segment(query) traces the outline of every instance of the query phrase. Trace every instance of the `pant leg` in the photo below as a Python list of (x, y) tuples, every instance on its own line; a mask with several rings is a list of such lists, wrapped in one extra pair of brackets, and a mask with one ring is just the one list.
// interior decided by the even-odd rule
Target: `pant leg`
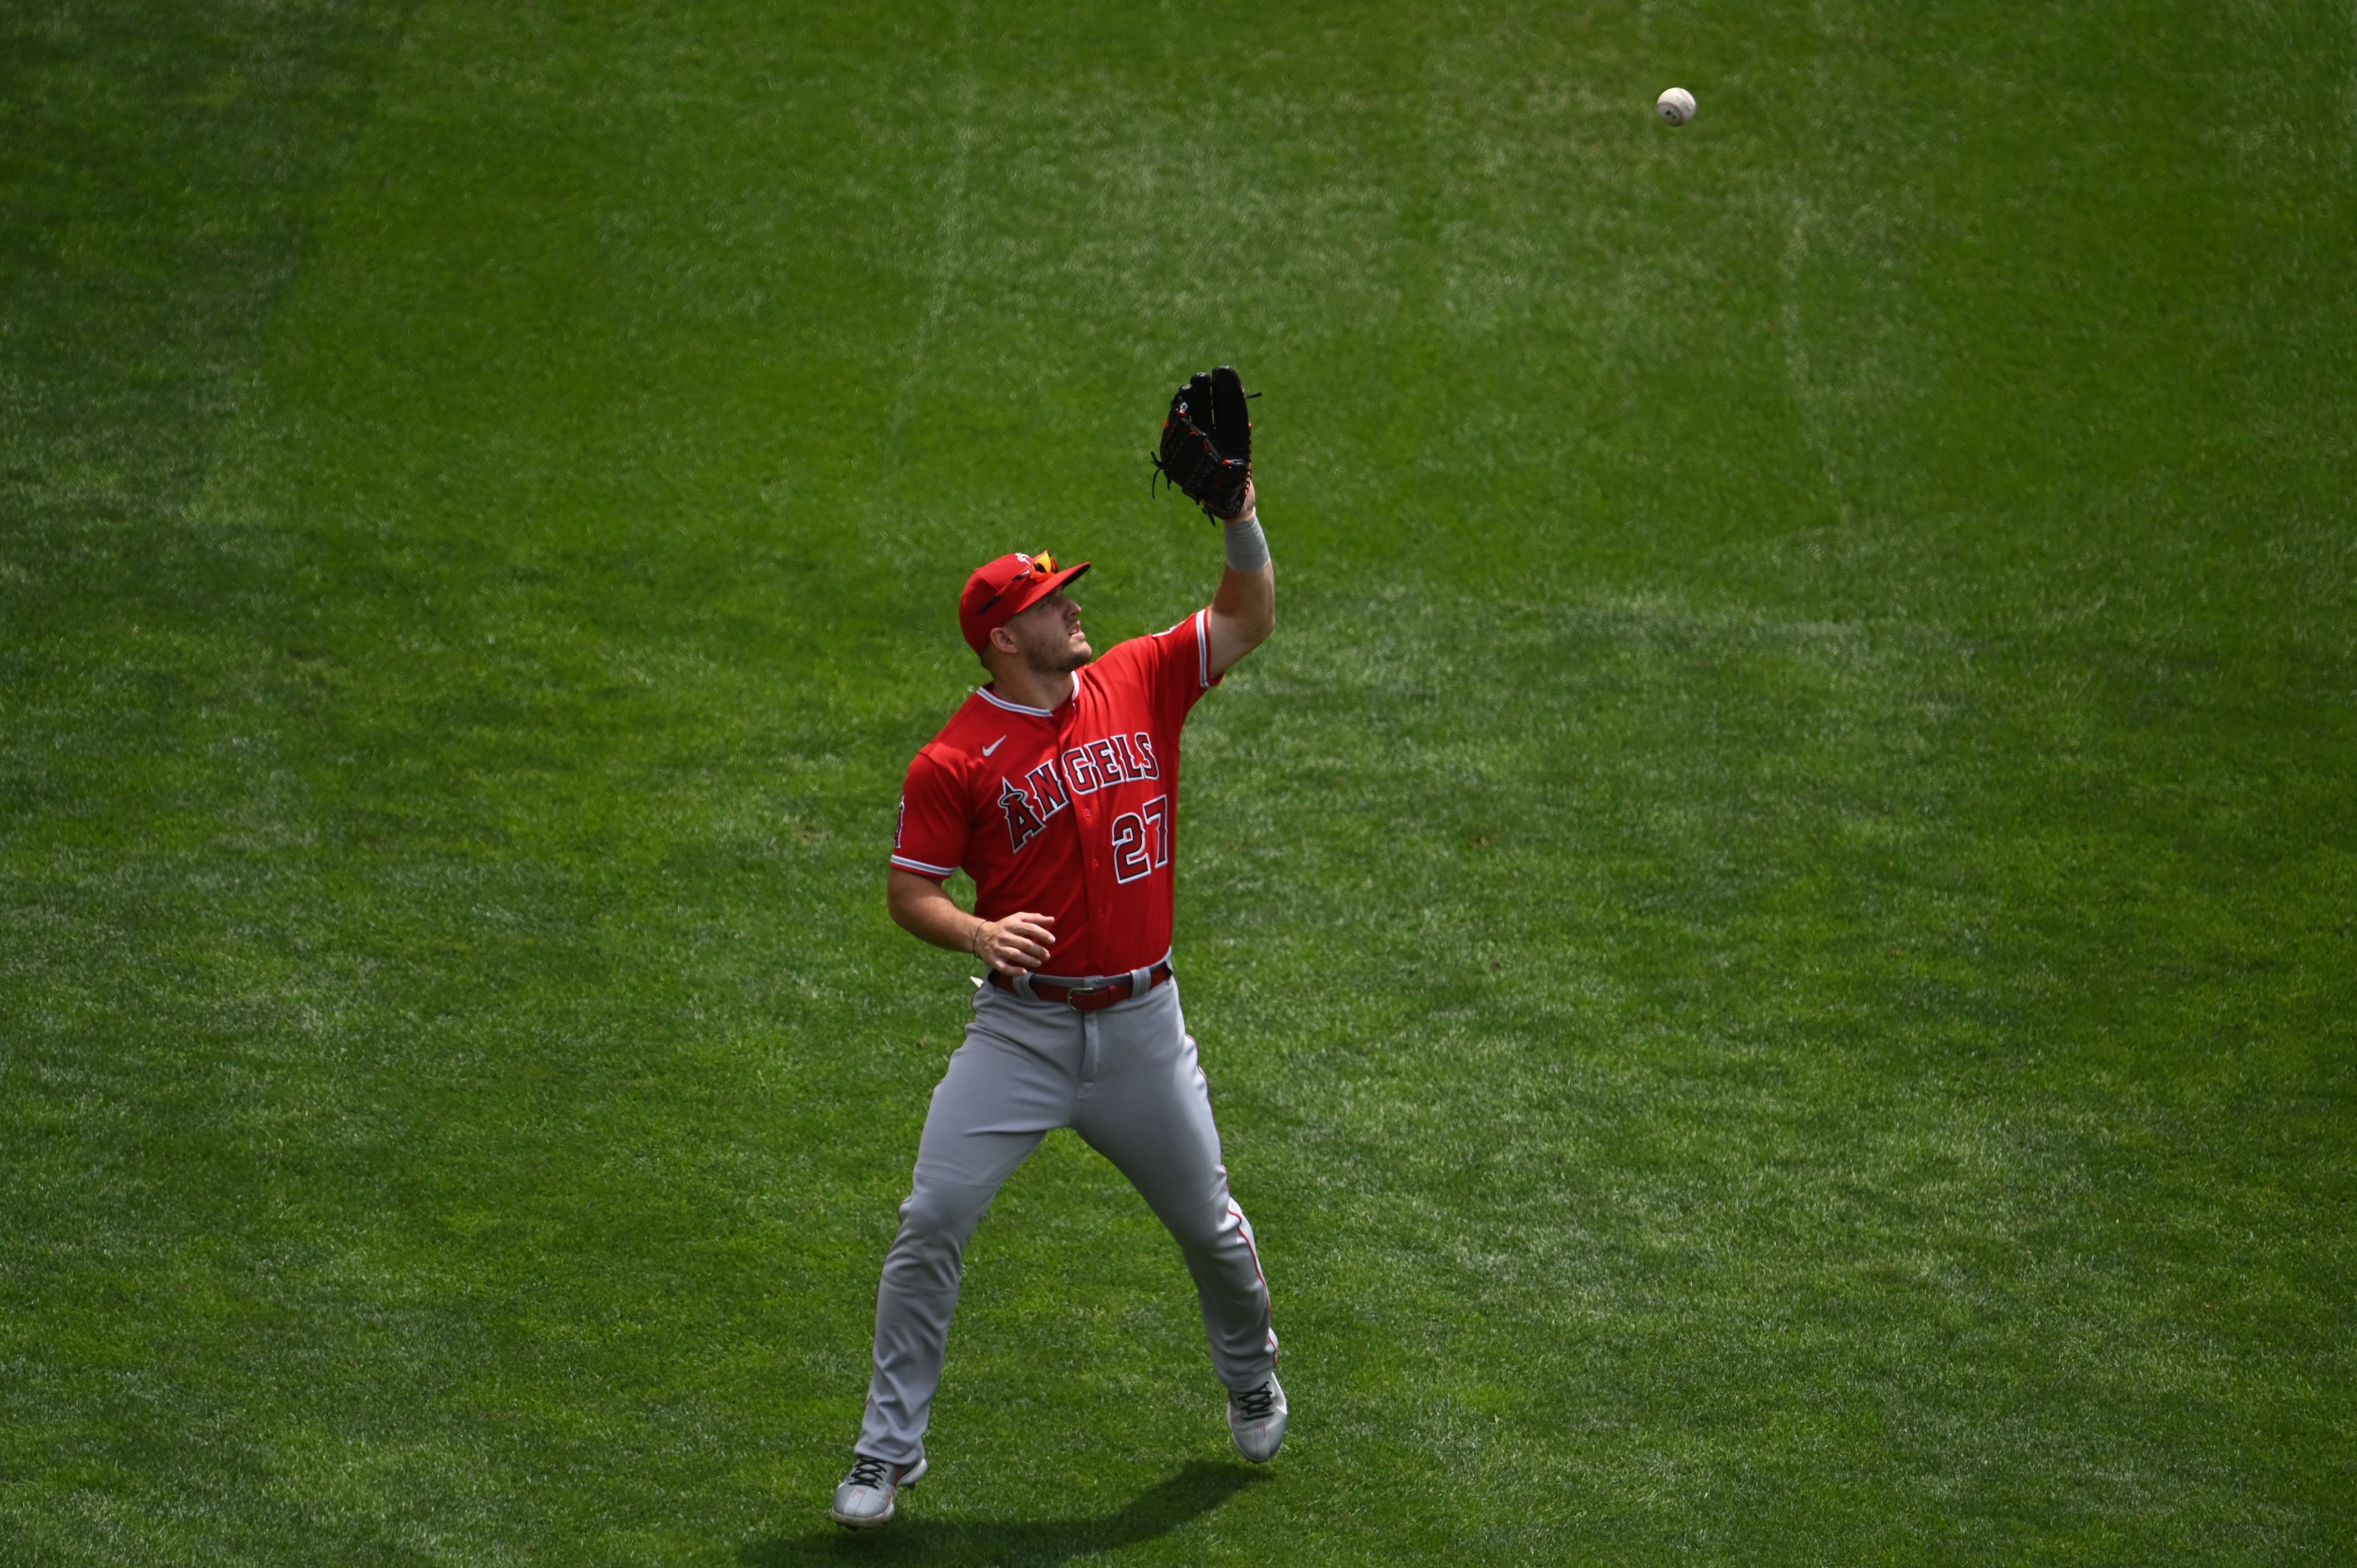
[(1205, 1081), (1173, 980), (1131, 1002), (1086, 1016), (1096, 1030), (1092, 1076), (1084, 1075), (1077, 1094), (1073, 1126), (1129, 1178), (1177, 1240), (1198, 1289), (1215, 1369), (1227, 1388), (1241, 1392), (1257, 1387), (1274, 1369), (1277, 1348), (1268, 1291), (1250, 1224), (1231, 1193)]
[(960, 1290), (963, 1248), (1001, 1185), (1053, 1128), (1069, 1125), (1082, 1041), (1075, 1023), (1039, 1018), (977, 1003), (976, 1016), (932, 1096), (909, 1196), (878, 1284), (872, 1384), (856, 1452), (896, 1464), (912, 1464), (920, 1454)]

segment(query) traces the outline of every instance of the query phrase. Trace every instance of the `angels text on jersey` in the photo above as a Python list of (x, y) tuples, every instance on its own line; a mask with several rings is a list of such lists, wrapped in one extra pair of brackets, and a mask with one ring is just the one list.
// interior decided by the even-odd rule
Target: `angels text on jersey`
[[(1019, 853), (1056, 814), (1066, 809), (1072, 795), (1088, 795), (1121, 783), (1158, 779), (1160, 772), (1149, 734), (1139, 731), (1103, 737), (1066, 749), (1060, 762), (1051, 757), (1032, 768), (1020, 784), (1003, 775), (997, 803), (1006, 820), (1011, 850)], [(1148, 804), (1160, 806), (1153, 836), (1159, 848), (1147, 851), (1148, 860), (1131, 875), (1118, 875), (1124, 866), (1123, 825), (1132, 824), (1139, 843), (1146, 837), (1146, 820), (1142, 812), (1124, 812), (1114, 820), (1118, 880), (1128, 881), (1158, 865), (1168, 864), (1168, 798), (1159, 797)]]

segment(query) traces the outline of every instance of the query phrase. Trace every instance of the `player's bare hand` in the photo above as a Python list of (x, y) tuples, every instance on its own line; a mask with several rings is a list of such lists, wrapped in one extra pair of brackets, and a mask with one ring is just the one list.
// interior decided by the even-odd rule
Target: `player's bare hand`
[(1053, 940), (1054, 917), (1032, 912), (1017, 912), (996, 921), (980, 922), (972, 941), (973, 950), (997, 972), (1010, 975), (1035, 970), (1047, 960)]

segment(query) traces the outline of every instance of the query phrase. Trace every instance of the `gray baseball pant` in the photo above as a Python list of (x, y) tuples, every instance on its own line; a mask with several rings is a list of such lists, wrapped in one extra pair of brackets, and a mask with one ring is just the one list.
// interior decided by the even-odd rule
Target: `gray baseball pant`
[(1252, 1229), (1231, 1195), (1208, 1093), (1173, 980), (1115, 1005), (1088, 1014), (982, 986), (974, 998), (974, 1017), (933, 1094), (899, 1228), (884, 1263), (877, 1300), (873, 1379), (856, 1452), (894, 1464), (912, 1464), (920, 1455), (960, 1286), (963, 1248), (1001, 1185), (1052, 1130), (1071, 1126), (1130, 1180), (1176, 1239), (1197, 1286), (1216, 1373), (1232, 1392), (1256, 1389), (1274, 1370), (1277, 1342)]

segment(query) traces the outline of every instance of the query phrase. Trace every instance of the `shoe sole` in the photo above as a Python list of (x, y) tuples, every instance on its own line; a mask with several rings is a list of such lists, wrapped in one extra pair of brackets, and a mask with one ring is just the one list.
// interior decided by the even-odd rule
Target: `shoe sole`
[[(1255, 1455), (1244, 1448), (1241, 1441), (1234, 1441), (1234, 1446), (1241, 1456), (1256, 1465), (1265, 1465), (1272, 1462), (1283, 1449), (1284, 1440), (1280, 1438), (1276, 1446), (1265, 1455)], [(1232, 1429), (1232, 1440), (1235, 1437)]]
[(839, 1526), (855, 1531), (877, 1528), (890, 1523), (897, 1514), (897, 1497), (899, 1492), (911, 1489), (923, 1478), (929, 1468), (929, 1461), (921, 1456), (913, 1470), (895, 1486), (893, 1504), (880, 1515), (873, 1518), (849, 1518), (830, 1509), (830, 1516)]

